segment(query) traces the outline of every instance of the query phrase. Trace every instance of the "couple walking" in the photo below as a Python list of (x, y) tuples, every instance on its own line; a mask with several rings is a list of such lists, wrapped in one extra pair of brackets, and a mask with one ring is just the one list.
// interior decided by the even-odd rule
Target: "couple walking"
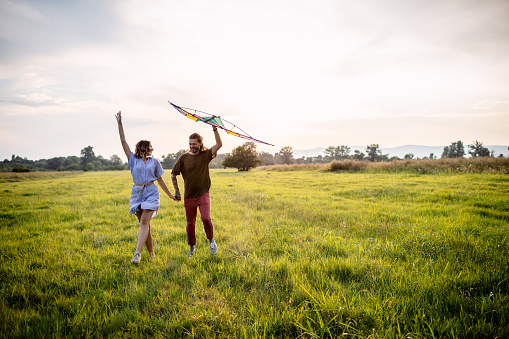
[(209, 150), (203, 144), (203, 138), (197, 133), (193, 133), (189, 138), (189, 151), (180, 156), (173, 168), (171, 178), (176, 193), (172, 196), (162, 177), (164, 170), (158, 160), (151, 157), (154, 150), (150, 141), (142, 140), (137, 143), (134, 154), (130, 149), (125, 137), (122, 122), (121, 111), (116, 114), (120, 138), (124, 152), (128, 158), (128, 162), (134, 183), (132, 187), (130, 201), (130, 214), (136, 214), (140, 224), (137, 247), (131, 262), (138, 264), (141, 260), (141, 251), (145, 244), (151, 258), (155, 258), (151, 229), (150, 220), (155, 217), (159, 208), (159, 193), (156, 182), (171, 200), (181, 201), (181, 196), (177, 180), (177, 176), (181, 174), (184, 180), (184, 204), (186, 215), (186, 231), (189, 248), (188, 255), (193, 257), (196, 243), (195, 226), (198, 207), (200, 210), (200, 214), (209, 244), (211, 254), (216, 254), (218, 249), (214, 239), (213, 226), (210, 215), (210, 198), (209, 191), (211, 184), (208, 165), (216, 155), (222, 144), (217, 128), (213, 127), (216, 144)]

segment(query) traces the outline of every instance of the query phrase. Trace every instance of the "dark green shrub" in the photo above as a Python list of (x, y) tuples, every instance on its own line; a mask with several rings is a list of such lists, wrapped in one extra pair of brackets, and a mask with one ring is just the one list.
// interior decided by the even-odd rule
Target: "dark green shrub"
[(23, 167), (16, 167), (12, 169), (12, 172), (30, 172), (31, 170), (27, 168)]

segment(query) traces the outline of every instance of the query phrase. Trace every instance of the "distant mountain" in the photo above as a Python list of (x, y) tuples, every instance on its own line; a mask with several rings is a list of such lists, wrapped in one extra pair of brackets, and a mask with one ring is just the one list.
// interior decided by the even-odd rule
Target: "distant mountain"
[(325, 156), (324, 155), (326, 154), (324, 152), (326, 148), (324, 147), (317, 147), (319, 148), (315, 148), (307, 150), (293, 150), (293, 152), (294, 158), (309, 157), (315, 157), (319, 155)]
[[(444, 146), (432, 146), (410, 145), (405, 145), (391, 148), (381, 148), (383, 154), (389, 154), (390, 157), (395, 156), (402, 158), (409, 153), (413, 153), (415, 158), (430, 157), (431, 152), (435, 157), (440, 158), (444, 148)], [(464, 151), (468, 152), (466, 146)]]
[[(412, 145), (403, 145), (405, 146), (391, 147), (393, 148), (381, 147), (381, 149), (383, 154), (389, 154), (389, 157), (396, 156), (403, 159), (406, 154), (413, 153), (415, 158), (429, 157), (432, 152), (437, 158), (440, 158), (445, 146), (434, 146)], [(293, 152), (294, 158), (309, 157), (315, 157), (319, 155), (325, 156), (325, 146), (306, 150), (294, 150)], [(505, 157), (509, 157), (509, 153), (508, 146), (494, 145), (484, 146), (494, 153), (497, 157), (502, 153)], [(366, 154), (366, 146), (350, 146), (352, 155), (356, 149)], [(468, 157), (468, 145), (465, 145), (465, 152)]]

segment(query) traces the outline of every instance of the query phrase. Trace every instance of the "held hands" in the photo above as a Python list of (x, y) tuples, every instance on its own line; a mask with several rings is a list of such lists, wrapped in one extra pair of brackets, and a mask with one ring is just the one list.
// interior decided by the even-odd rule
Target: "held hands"
[(121, 123), (122, 122), (121, 111), (117, 112), (119, 113), (116, 113), (115, 117), (116, 117), (118, 123)]
[(169, 192), (167, 192), (167, 194), (169, 197), (171, 199), (178, 202), (179, 201), (181, 200), (180, 192), (178, 191), (176, 191), (175, 195), (173, 195)]

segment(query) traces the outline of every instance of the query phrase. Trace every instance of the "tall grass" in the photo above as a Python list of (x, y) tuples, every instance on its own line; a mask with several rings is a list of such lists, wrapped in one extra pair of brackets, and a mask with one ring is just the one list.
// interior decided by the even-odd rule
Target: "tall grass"
[(415, 173), (335, 173), (318, 170), (287, 172), (214, 170), (212, 174), (212, 214), (219, 251), (218, 256), (211, 256), (199, 221), (197, 251), (193, 259), (186, 256), (185, 216), (182, 204), (162, 198), (160, 213), (151, 221), (157, 259), (151, 261), (144, 249), (140, 266), (130, 264), (139, 226), (135, 217), (127, 213), (131, 179), (129, 172), (99, 173), (2, 183), (0, 190), (0, 235), (2, 242), (0, 258), (0, 337), (164, 338), (169, 337), (208, 338), (500, 338), (509, 336), (509, 273), (508, 269), (509, 177), (498, 174), (450, 174), (422, 175)]
[(397, 160), (386, 162), (375, 162), (352, 160), (333, 161), (326, 164), (302, 164), (261, 166), (257, 170), (268, 171), (295, 171), (302, 170), (306, 171), (311, 170), (319, 170), (339, 172), (408, 172), (424, 174), (447, 173), (492, 173), (509, 174), (509, 158), (499, 158), (478, 157), (474, 158), (469, 158), (422, 159)]
[(321, 170), (326, 170), (328, 165), (329, 164), (317, 163), (310, 164), (283, 164), (263, 166), (259, 166), (254, 170), (267, 171), (283, 172), (290, 171), (298, 171)]
[(7, 182), (12, 182), (30, 180), (47, 179), (60, 178), (68, 176), (72, 176), (84, 173), (80, 171), (68, 171), (64, 172), (60, 171), (45, 171), (43, 172), (0, 172), (0, 183)]

